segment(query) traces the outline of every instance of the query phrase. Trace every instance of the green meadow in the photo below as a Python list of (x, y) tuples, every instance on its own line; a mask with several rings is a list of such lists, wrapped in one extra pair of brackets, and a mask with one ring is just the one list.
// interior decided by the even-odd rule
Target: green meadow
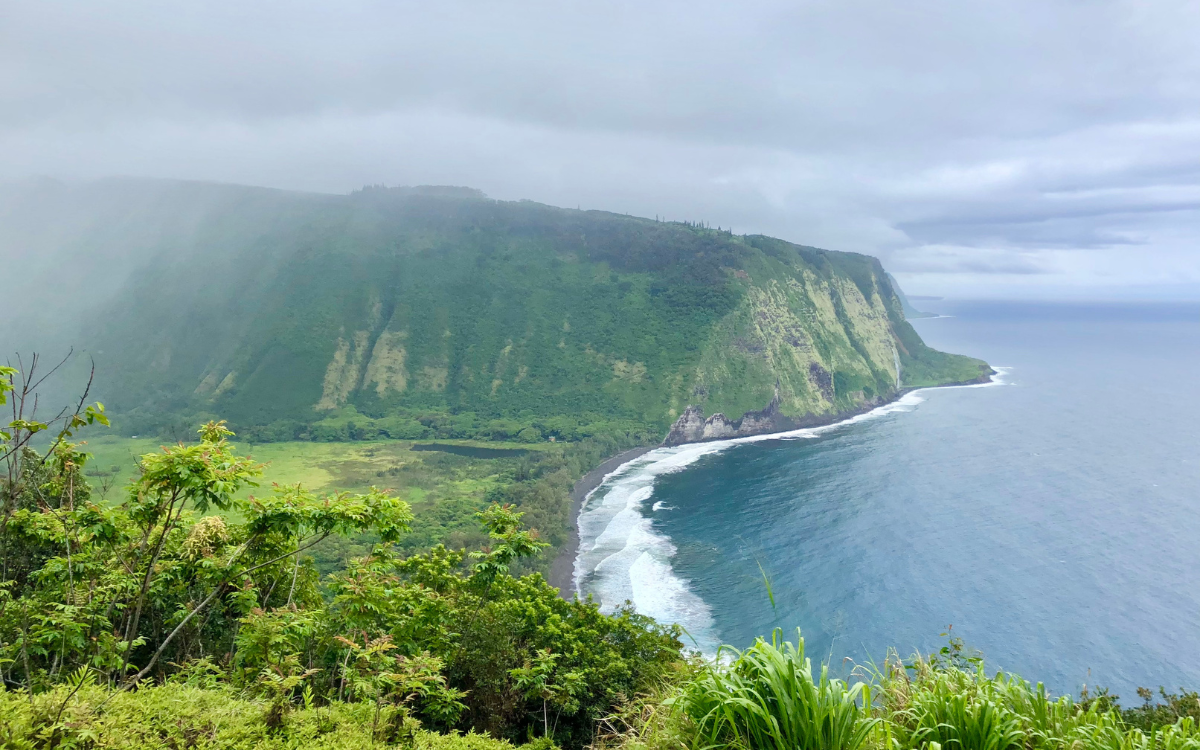
[[(371, 487), (386, 490), (411, 504), (416, 516), (412, 533), (406, 536), (401, 546), (409, 550), (426, 549), (440, 542), (453, 547), (476, 547), (485, 540), (474, 515), (530, 474), (543, 460), (560, 457), (571, 446), (546, 442), (527, 444), (511, 442), (462, 440), (378, 441), (324, 443), (298, 441), (256, 444), (235, 441), (234, 451), (265, 465), (257, 487), (242, 488), (236, 495), (240, 500), (271, 494), (274, 485), (302, 485), (308, 490), (323, 494), (364, 491)], [(139, 458), (174, 443), (160, 439), (102, 434), (88, 437), (84, 449), (91, 457), (84, 472), (97, 495), (106, 503), (115, 504), (125, 500), (127, 488), (136, 477)], [(348, 556), (365, 553), (368, 540), (330, 540), (318, 552), (317, 561), (331, 566)], [(242, 520), (232, 513), (231, 520)]]
[[(274, 487), (300, 484), (313, 493), (362, 492), (374, 486), (410, 503), (415, 516), (410, 532), (396, 545), (401, 553), (412, 554), (442, 543), (453, 549), (477, 549), (488, 542), (475, 515), (493, 503), (512, 505), (551, 547), (536, 560), (521, 561), (517, 571), (546, 573), (571, 532), (570, 491), (576, 481), (610, 455), (638, 444), (632, 437), (619, 441), (595, 438), (569, 443), (544, 441), (532, 443), (454, 439), (323, 442), (232, 443), (235, 453), (250, 457), (264, 467), (256, 486), (241, 489), (235, 494), (238, 500), (271, 495)], [(96, 497), (110, 507), (126, 500), (129, 485), (137, 478), (139, 457), (176, 445), (177, 441), (139, 437), (124, 437), (104, 429), (90, 428), (81, 449), (90, 455), (84, 474)], [(326, 574), (340, 568), (353, 558), (367, 554), (374, 539), (369, 535), (332, 537), (313, 550), (317, 567)], [(234, 522), (243, 521), (235, 506), (221, 515)]]
[[(303, 484), (309, 489), (325, 492), (362, 489), (371, 486), (396, 490), (412, 503), (435, 497), (474, 493), (514, 463), (513, 456), (473, 458), (437, 450), (413, 450), (414, 446), (452, 446), (482, 450), (544, 452), (560, 448), (552, 443), (525, 444), (510, 442), (460, 440), (429, 440), (413, 441), (382, 440), (365, 442), (321, 443), (302, 441), (254, 444), (234, 441), (237, 451), (265, 465), (261, 487), (240, 491), (243, 497), (262, 493), (273, 484)], [(85, 449), (91, 456), (86, 474), (96, 487), (106, 486), (110, 498), (135, 478), (138, 458), (172, 443), (158, 438), (128, 437), (110, 434), (88, 437)]]

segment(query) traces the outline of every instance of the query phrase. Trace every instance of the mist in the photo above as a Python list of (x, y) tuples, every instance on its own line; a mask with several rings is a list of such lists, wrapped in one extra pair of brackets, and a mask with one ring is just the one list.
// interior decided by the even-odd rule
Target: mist
[[(858, 0), (838, 3), (464, 3), (209, 3), (185, 12), (150, 2), (10, 4), (0, 29), (0, 181), (4, 181), (0, 250), (5, 267), (36, 278), (35, 290), (65, 267), (55, 248), (71, 248), (67, 270), (116, 283), (153, 228), (88, 240), (87, 220), (43, 232), (63, 198), (40, 177), (113, 198), (104, 211), (122, 215), (121, 192), (92, 184), (113, 176), (223, 182), (318, 193), (345, 193), (367, 184), (472, 186), (495, 198), (689, 220), (880, 257), (909, 293), (988, 298), (1200, 299), (1200, 113), (1200, 7), (1186, 2), (890, 3)], [(72, 215), (99, 216), (89, 203)]]

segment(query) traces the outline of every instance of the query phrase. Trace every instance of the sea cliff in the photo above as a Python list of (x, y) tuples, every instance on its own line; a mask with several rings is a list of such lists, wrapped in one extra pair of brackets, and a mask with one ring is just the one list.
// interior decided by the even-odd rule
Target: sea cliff
[[(702, 407), (691, 404), (671, 427), (661, 446), (668, 447), (686, 444), (777, 433), (832, 424), (868, 411), (898, 398), (915, 388), (903, 388), (891, 393), (890, 398), (877, 397), (864, 401), (857, 407), (830, 414), (811, 414), (798, 417), (790, 417), (780, 413), (778, 392), (765, 409), (745, 413), (740, 418), (733, 420), (719, 412), (705, 418)], [(986, 372), (970, 380), (942, 384), (938, 387), (988, 383), (996, 372), (989, 367)]]
[[(133, 434), (164, 433), (218, 414), (248, 440), (269, 441), (451, 438), (576, 441), (603, 434), (621, 443), (658, 441), (677, 422), (683, 433), (704, 439), (778, 429), (810, 419), (830, 419), (881, 403), (905, 388), (971, 380), (986, 370), (985, 362), (929, 349), (905, 319), (902, 296), (877, 259), (865, 255), (818, 249), (759, 235), (738, 235), (708, 226), (489, 199), (478, 191), (441, 188), (367, 189), (348, 195), (313, 195), (225, 185), (128, 180), (60, 189), (45, 208), (57, 221), (24, 228), (30, 244), (48, 262), (103, 250), (126, 280), (79, 295), (91, 308), (78, 314), (82, 327), (61, 326), (65, 341), (40, 341), (39, 346), (85, 346), (98, 364), (95, 391)], [(0, 234), (21, 230), (18, 210), (0, 217)], [(122, 229), (130, 225), (156, 228), (131, 245)], [(59, 226), (88, 226), (87, 232), (50, 231)]]

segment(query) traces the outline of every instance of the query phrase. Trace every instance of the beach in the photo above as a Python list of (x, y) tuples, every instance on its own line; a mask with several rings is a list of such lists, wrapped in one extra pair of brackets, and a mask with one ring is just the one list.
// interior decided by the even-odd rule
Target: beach
[[(666, 447), (659, 445), (634, 448), (620, 453), (607, 459), (576, 482), (571, 491), (571, 524), (568, 541), (553, 562), (548, 579), (549, 583), (559, 589), (560, 596), (569, 600), (575, 596), (574, 575), (580, 545), (579, 518), (582, 507), (588, 496), (603, 483), (604, 479), (625, 464), (638, 458), (653, 450)], [(815, 428), (825, 428), (847, 423), (887, 409), (909, 394), (926, 388), (904, 388), (881, 404), (868, 405), (860, 409), (835, 414), (805, 417), (792, 429), (731, 438), (704, 440), (686, 443), (678, 447), (711, 445), (718, 443), (730, 445), (767, 439), (785, 439), (790, 436), (797, 436)], [(949, 384), (936, 387), (959, 387), (990, 384), (996, 372), (992, 370), (975, 381)], [(708, 453), (711, 448), (700, 452)]]
[(578, 517), (583, 503), (589, 494), (603, 482), (604, 478), (624, 464), (639, 457), (658, 446), (642, 446), (624, 451), (604, 461), (576, 482), (571, 491), (571, 523), (569, 540), (560, 551), (553, 563), (549, 576), (549, 583), (559, 589), (560, 596), (568, 600), (574, 598), (574, 569), (579, 547)]

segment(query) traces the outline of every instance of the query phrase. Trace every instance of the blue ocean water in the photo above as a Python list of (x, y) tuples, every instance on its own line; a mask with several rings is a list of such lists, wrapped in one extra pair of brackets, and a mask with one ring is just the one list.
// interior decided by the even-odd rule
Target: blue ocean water
[(611, 608), (626, 600), (658, 619), (681, 622), (705, 652), (724, 642), (741, 647), (776, 627), (802, 629), (810, 655), (839, 665), (882, 658), (890, 647), (904, 655), (939, 648), (947, 626), (984, 654), (989, 668), (1014, 671), (1059, 693), (1102, 684), (1131, 699), (1135, 685), (1200, 688), (1200, 304), (1044, 304), (941, 301), (922, 304), (949, 317), (913, 321), (923, 338), (935, 348), (978, 356), (1003, 369), (1000, 386), (922, 390), (853, 423), (772, 438), (659, 449), (622, 468), (592, 495), (580, 516), (581, 550), (576, 569), (576, 585)]

